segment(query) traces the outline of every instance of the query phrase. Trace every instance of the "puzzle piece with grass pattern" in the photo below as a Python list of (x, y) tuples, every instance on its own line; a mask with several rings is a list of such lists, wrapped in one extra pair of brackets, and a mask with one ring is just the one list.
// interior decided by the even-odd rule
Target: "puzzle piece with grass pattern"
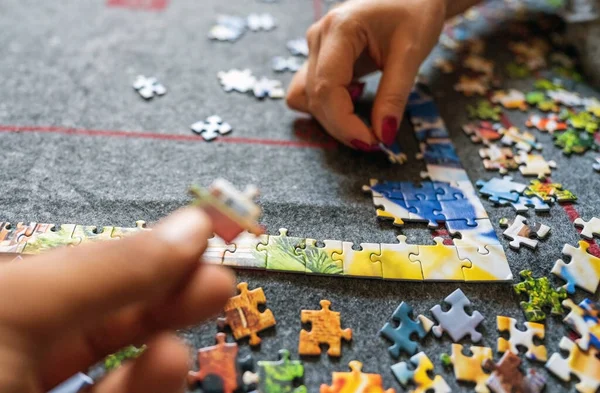
[(524, 294), (528, 296), (528, 302), (522, 301), (520, 305), (524, 313), (527, 320), (531, 322), (538, 322), (546, 319), (546, 315), (544, 311), (546, 307), (551, 308), (551, 315), (560, 315), (564, 312), (561, 303), (567, 297), (567, 293), (564, 288), (554, 289), (551, 285), (547, 277), (535, 278), (530, 270), (524, 270), (519, 273), (523, 282), (513, 285), (514, 290), (516, 294)]
[(483, 120), (499, 121), (502, 110), (499, 106), (491, 104), (488, 100), (480, 100), (474, 105), (467, 105), (467, 113), (470, 118), (475, 118)]

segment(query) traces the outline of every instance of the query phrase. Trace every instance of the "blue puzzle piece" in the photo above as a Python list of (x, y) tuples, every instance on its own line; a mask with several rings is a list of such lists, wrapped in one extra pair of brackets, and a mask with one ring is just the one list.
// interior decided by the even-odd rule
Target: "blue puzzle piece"
[(437, 228), (439, 222), (447, 221), (445, 217), (437, 212), (441, 211), (442, 207), (439, 201), (423, 200), (418, 200), (416, 201), (405, 201), (407, 206), (414, 209), (415, 213), (411, 214), (410, 221), (416, 221), (414, 222), (424, 221), (428, 222), (428, 226), (431, 228)]
[(83, 373), (79, 372), (68, 379), (48, 392), (49, 393), (77, 393), (86, 388), (93, 385), (94, 381), (90, 377)]
[(489, 200), (490, 200), (496, 203), (502, 203), (501, 200), (506, 200), (512, 202), (517, 202), (520, 196), (527, 186), (521, 183), (513, 182), (511, 177), (506, 176), (502, 178), (493, 178), (488, 181), (478, 180), (476, 184), (481, 194), (489, 196)]
[(445, 217), (444, 221), (461, 219), (465, 221), (467, 226), (476, 226), (476, 218), (488, 218), (486, 217), (477, 217), (476, 211), (471, 205), (468, 200), (464, 199), (455, 199), (457, 200), (440, 201), (441, 209), (437, 213)]
[(414, 321), (411, 317), (412, 311), (412, 307), (403, 301), (397, 308), (392, 315), (392, 321), (398, 322), (396, 327), (394, 323), (387, 322), (380, 331), (379, 334), (385, 338), (393, 342), (393, 345), (388, 348), (390, 355), (394, 358), (398, 358), (401, 351), (405, 351), (408, 355), (413, 355), (417, 349), (417, 343), (411, 339), (412, 334), (416, 334), (420, 340), (425, 337), (429, 331), (431, 326), (431, 321), (419, 314), (418, 321)]
[(414, 184), (411, 182), (403, 182), (400, 184), (401, 188), (400, 188), (404, 198), (403, 199), (407, 201), (419, 201), (424, 200), (433, 201), (437, 201), (437, 195), (432, 182), (423, 182), (419, 185)]
[(445, 201), (459, 199), (464, 199), (464, 195), (462, 190), (460, 188), (451, 186), (450, 183), (437, 181), (433, 181), (433, 186), (436, 192), (438, 201)]
[(520, 196), (517, 202), (512, 202), (511, 204), (516, 211), (520, 213), (527, 212), (529, 207), (533, 207), (535, 211), (546, 212), (550, 211), (550, 206), (541, 199), (536, 196), (528, 197), (524, 196)]
[(458, 168), (462, 168), (462, 166), (454, 148), (451, 143), (447, 143), (445, 140), (441, 141), (440, 140), (428, 139), (422, 154), (426, 164), (435, 165)]

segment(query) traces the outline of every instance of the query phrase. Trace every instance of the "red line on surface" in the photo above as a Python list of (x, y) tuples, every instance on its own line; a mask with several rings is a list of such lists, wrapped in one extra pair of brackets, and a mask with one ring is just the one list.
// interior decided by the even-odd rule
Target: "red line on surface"
[(137, 9), (157, 11), (161, 11), (165, 9), (168, 4), (168, 0), (107, 0), (106, 5), (108, 7), (119, 7), (133, 9)]
[[(70, 135), (87, 136), (118, 137), (146, 139), (199, 142), (205, 142), (201, 137), (193, 135), (179, 135), (154, 133), (145, 131), (100, 130), (55, 126), (28, 126), (6, 125), (0, 125), (0, 132), (5, 132), (18, 133), (22, 132), (49, 133)], [(335, 148), (339, 145), (334, 142), (323, 142), (297, 141), (235, 137), (225, 137), (217, 139), (211, 143), (252, 144), (302, 148), (314, 148), (331, 149)]]
[(321, 3), (324, 0), (313, 0), (314, 22), (318, 21), (321, 17), (322, 16)]

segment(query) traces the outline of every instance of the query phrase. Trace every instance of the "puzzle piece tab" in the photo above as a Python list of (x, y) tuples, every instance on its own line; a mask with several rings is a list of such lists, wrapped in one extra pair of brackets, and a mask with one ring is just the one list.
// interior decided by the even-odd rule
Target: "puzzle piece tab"
[(432, 328), (435, 336), (440, 338), (445, 331), (455, 343), (460, 340), (468, 334), (473, 342), (477, 342), (481, 340), (482, 334), (476, 330), (477, 326), (483, 321), (484, 317), (477, 311), (473, 311), (472, 315), (467, 314), (465, 307), (470, 306), (471, 302), (459, 288), (443, 300), (452, 307), (447, 311), (443, 311), (440, 305), (435, 305), (431, 310), (431, 312), (439, 324)]
[(381, 336), (393, 342), (392, 346), (388, 347), (388, 351), (393, 358), (399, 358), (401, 350), (410, 355), (416, 354), (417, 349), (417, 343), (410, 338), (415, 335), (420, 339), (423, 339), (431, 329), (433, 322), (423, 315), (418, 315), (416, 321), (412, 319), (412, 307), (403, 301), (397, 308), (392, 315), (392, 322), (387, 322), (379, 332)]
[(325, 300), (320, 300), (321, 310), (301, 310), (301, 323), (311, 323), (311, 332), (301, 329), (298, 350), (299, 355), (320, 355), (321, 351), (320, 344), (327, 344), (329, 347), (327, 355), (337, 357), (341, 356), (341, 338), (345, 339), (346, 341), (350, 341), (352, 337), (352, 330), (348, 328), (341, 329), (340, 312), (335, 312), (330, 310), (331, 301)]
[(332, 373), (332, 386), (322, 384), (320, 388), (320, 393), (395, 393), (395, 389), (391, 388), (384, 391), (383, 386), (383, 380), (380, 374), (370, 374), (362, 372), (362, 363), (357, 361), (352, 361), (348, 364), (352, 372), (336, 372)]
[(583, 351), (572, 341), (566, 337), (563, 337), (559, 344), (561, 350), (569, 352), (569, 356), (565, 359), (558, 353), (554, 353), (546, 364), (545, 367), (563, 381), (570, 381), (572, 374), (576, 376), (579, 380), (575, 387), (579, 393), (596, 393), (600, 385), (600, 364), (599, 353), (595, 348), (591, 348), (587, 351)]
[(262, 287), (248, 291), (248, 283), (242, 282), (237, 285), (240, 294), (229, 299), (224, 308), (225, 317), (218, 320), (219, 327), (223, 328), (226, 324), (231, 328), (233, 335), (236, 340), (246, 337), (250, 337), (249, 343), (252, 347), (260, 344), (261, 340), (257, 333), (276, 325), (276, 321), (271, 310), (265, 309), (262, 313), (257, 306), (267, 303)]
[(450, 393), (451, 389), (441, 375), (436, 375), (432, 380), (429, 376), (429, 373), (434, 370), (434, 365), (424, 352), (420, 352), (410, 358), (410, 362), (415, 368), (412, 370), (407, 362), (401, 362), (391, 366), (392, 372), (401, 385), (406, 386), (411, 382), (416, 385), (416, 389), (411, 392), (416, 393), (424, 393), (428, 392), (441, 393)]
[(541, 179), (551, 175), (552, 169), (555, 169), (557, 167), (555, 161), (546, 161), (543, 156), (536, 154), (528, 154), (521, 150), (520, 155), (514, 158), (516, 162), (521, 165), (519, 168), (520, 171), (523, 176), (535, 176)]
[(500, 354), (509, 351), (517, 355), (519, 354), (518, 346), (522, 346), (528, 349), (525, 355), (528, 359), (545, 362), (547, 359), (547, 352), (544, 345), (536, 345), (533, 340), (534, 336), (543, 341), (545, 334), (545, 328), (543, 324), (532, 322), (525, 322), (526, 331), (523, 331), (516, 328), (516, 319), (504, 316), (497, 316), (497, 329), (501, 332), (508, 332), (510, 337), (509, 340), (503, 337), (499, 337), (497, 343), (497, 350)]
[(568, 282), (563, 286), (569, 294), (575, 293), (575, 286), (579, 287), (594, 294), (600, 282), (600, 259), (587, 252), (590, 245), (585, 241), (579, 241), (578, 247), (574, 247), (566, 243), (562, 250), (563, 255), (570, 257), (570, 262), (566, 263), (561, 259), (557, 260), (551, 272)]
[(538, 240), (531, 238), (544, 239), (549, 233), (551, 228), (543, 224), (536, 223), (531, 226), (528, 226), (526, 218), (518, 214), (512, 221), (506, 218), (502, 218), (500, 221), (500, 226), (506, 228), (502, 235), (511, 240), (509, 244), (510, 247), (517, 250), (523, 245), (533, 249), (537, 248)]
[(475, 392), (480, 393), (488, 393), (489, 389), (487, 388), (486, 383), (489, 377), (489, 373), (486, 373), (482, 366), (485, 361), (493, 359), (492, 349), (487, 347), (471, 346), (470, 350), (473, 356), (467, 356), (462, 353), (463, 346), (459, 344), (452, 344), (452, 351), (451, 356), (444, 355), (441, 360), (445, 363), (447, 362), (453, 366), (455, 378), (459, 381), (471, 382), (475, 383)]
[(537, 322), (545, 320), (546, 316), (544, 312), (543, 308), (547, 307), (551, 308), (551, 315), (560, 315), (564, 312), (561, 303), (567, 297), (567, 293), (564, 288), (554, 289), (551, 285), (547, 277), (534, 278), (530, 270), (524, 270), (519, 273), (523, 281), (513, 286), (515, 293), (528, 295), (528, 302), (522, 301), (520, 305), (524, 313), (527, 320), (531, 322)]

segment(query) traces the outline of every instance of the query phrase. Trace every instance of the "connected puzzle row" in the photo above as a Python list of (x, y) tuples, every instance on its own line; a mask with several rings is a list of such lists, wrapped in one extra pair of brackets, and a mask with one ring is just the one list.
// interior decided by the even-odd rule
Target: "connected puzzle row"
[[(219, 264), (239, 268), (327, 275), (359, 277), (390, 280), (441, 281), (511, 281), (512, 275), (504, 251), (495, 235), (489, 220), (478, 220), (476, 226), (460, 231), (449, 228), (451, 234), (460, 233), (461, 239), (454, 239), (454, 245), (444, 245), (442, 238), (435, 238), (436, 245), (407, 244), (405, 236), (398, 236), (399, 243), (362, 243), (357, 250), (353, 243), (339, 240), (324, 240), (322, 246), (314, 239), (287, 236), (287, 229), (281, 229), (279, 235), (263, 235), (257, 236), (244, 232), (231, 245), (216, 236), (208, 240), (208, 246), (203, 258), (208, 263)], [(27, 254), (37, 254), (56, 247), (78, 245), (85, 242), (118, 238), (146, 229), (144, 221), (138, 221), (135, 228), (105, 227), (101, 230), (93, 226), (66, 224), (56, 227), (52, 224), (33, 223), (12, 225), (8, 223), (0, 223), (0, 253)]]

